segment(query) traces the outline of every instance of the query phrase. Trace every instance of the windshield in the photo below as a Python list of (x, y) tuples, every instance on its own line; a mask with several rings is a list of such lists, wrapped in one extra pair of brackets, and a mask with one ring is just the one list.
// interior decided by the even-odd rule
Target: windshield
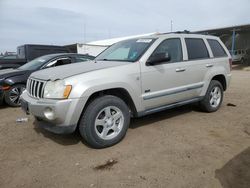
[(113, 45), (106, 50), (97, 57), (96, 60), (105, 61), (125, 61), (134, 62), (138, 60), (150, 46), (155, 40), (156, 39), (148, 38), (142, 38), (140, 39), (136, 38), (138, 39), (133, 39), (119, 42)]
[(18, 69), (23, 70), (37, 70), (45, 64), (49, 60), (53, 57), (49, 55), (46, 56), (43, 56), (35, 59), (29, 62), (18, 68)]

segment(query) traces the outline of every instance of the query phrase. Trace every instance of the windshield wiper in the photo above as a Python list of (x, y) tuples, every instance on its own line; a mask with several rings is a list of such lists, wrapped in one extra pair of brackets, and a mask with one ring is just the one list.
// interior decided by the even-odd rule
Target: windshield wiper
[(105, 58), (103, 59), (98, 59), (95, 61), (108, 61), (110, 60)]

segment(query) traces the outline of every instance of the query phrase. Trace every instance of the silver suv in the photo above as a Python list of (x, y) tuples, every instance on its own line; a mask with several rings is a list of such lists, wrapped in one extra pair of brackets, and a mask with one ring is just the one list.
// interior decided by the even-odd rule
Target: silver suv
[(192, 34), (175, 33), (154, 35), (149, 37), (132, 39), (117, 43), (110, 47), (102, 53), (93, 61), (57, 67), (39, 71), (32, 74), (29, 79), (25, 90), (21, 97), (22, 108), (25, 112), (33, 114), (38, 121), (39, 125), (50, 131), (57, 133), (70, 133), (78, 129), (86, 142), (91, 146), (95, 148), (101, 148), (110, 146), (115, 144), (122, 140), (129, 126), (131, 117), (140, 117), (167, 109), (191, 103), (198, 102), (202, 110), (209, 112), (217, 111), (221, 104), (223, 99), (223, 92), (228, 88), (231, 75), (231, 57), (228, 51), (219, 38), (212, 36)]

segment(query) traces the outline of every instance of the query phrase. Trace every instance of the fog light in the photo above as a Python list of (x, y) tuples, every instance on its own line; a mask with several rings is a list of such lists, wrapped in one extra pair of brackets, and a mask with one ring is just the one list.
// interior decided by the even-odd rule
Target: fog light
[(49, 120), (54, 120), (55, 119), (55, 115), (54, 111), (50, 108), (49, 107), (45, 109), (44, 112), (44, 116)]

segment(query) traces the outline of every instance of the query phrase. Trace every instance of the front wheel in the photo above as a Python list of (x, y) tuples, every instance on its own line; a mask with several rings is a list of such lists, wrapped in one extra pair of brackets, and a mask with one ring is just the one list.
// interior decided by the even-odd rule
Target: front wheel
[(21, 105), (20, 101), (20, 97), (23, 92), (25, 89), (25, 85), (21, 84), (19, 84), (12, 86), (5, 94), (5, 102), (9, 105), (13, 107), (19, 107)]
[(220, 82), (216, 80), (213, 80), (211, 81), (205, 96), (203, 100), (200, 102), (200, 106), (203, 111), (209, 112), (213, 112), (217, 111), (220, 107), (223, 100), (223, 88)]
[(121, 141), (124, 137), (129, 126), (130, 120), (130, 114), (129, 109), (125, 102), (119, 98), (115, 96), (107, 95), (108, 96), (103, 96), (96, 99), (89, 104), (86, 109), (81, 118), (79, 125), (79, 130), (81, 135), (84, 139), (91, 147), (98, 148), (103, 148), (111, 146)]

